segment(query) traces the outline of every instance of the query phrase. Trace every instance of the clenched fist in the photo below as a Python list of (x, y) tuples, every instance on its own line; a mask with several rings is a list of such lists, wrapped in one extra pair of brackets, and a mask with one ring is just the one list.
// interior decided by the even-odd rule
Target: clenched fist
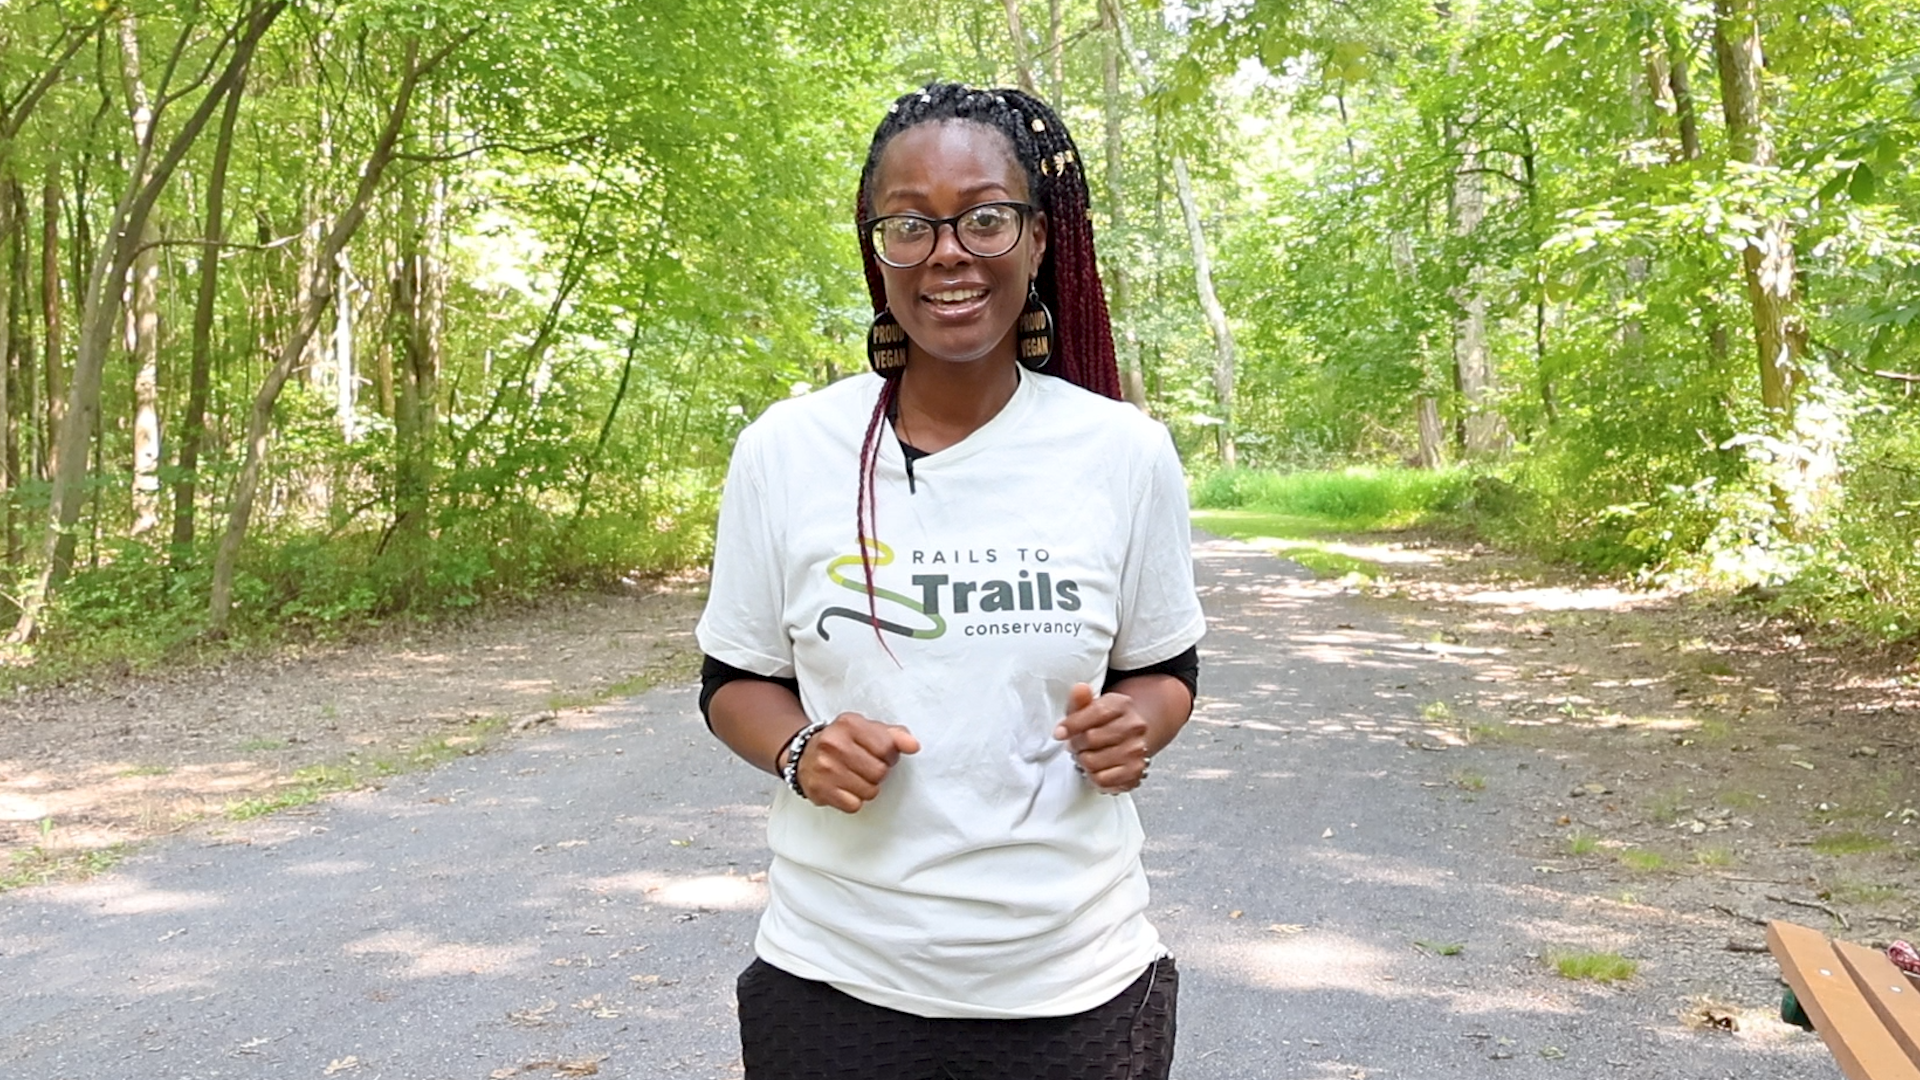
[(797, 769), (800, 786), (811, 803), (853, 814), (878, 795), (881, 784), (901, 755), (918, 753), (921, 744), (906, 727), (874, 721), (856, 713), (841, 713), (834, 721), (818, 732), (805, 746)]
[(1071, 689), (1068, 701), (1068, 714), (1054, 730), (1054, 738), (1067, 742), (1079, 767), (1099, 790), (1110, 795), (1136, 789), (1146, 777), (1148, 765), (1148, 723), (1129, 695), (1110, 692), (1096, 698), (1090, 685), (1082, 682)]

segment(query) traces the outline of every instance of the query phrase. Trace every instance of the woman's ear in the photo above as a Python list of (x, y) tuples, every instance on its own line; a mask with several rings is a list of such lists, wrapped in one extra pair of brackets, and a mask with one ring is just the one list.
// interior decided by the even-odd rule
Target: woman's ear
[(1044, 211), (1035, 211), (1029, 226), (1029, 236), (1034, 249), (1030, 276), (1037, 277), (1044, 260), (1048, 244), (1047, 218)]

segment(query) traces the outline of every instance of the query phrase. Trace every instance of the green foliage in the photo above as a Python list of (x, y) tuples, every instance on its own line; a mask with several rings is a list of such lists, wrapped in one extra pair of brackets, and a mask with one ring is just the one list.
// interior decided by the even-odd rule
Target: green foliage
[(1280, 473), (1244, 469), (1212, 471), (1195, 483), (1191, 497), (1195, 507), (1211, 509), (1245, 509), (1305, 519), (1324, 530), (1357, 531), (1404, 528), (1433, 521), (1461, 508), (1471, 495), (1473, 477), (1464, 470), (1433, 471), (1356, 467), (1335, 471)]
[(1847, 831), (1819, 836), (1811, 843), (1811, 850), (1823, 855), (1841, 856), (1865, 854), (1883, 850), (1891, 846), (1886, 839), (1856, 831)]
[(1637, 972), (1637, 962), (1626, 958), (1615, 952), (1601, 952), (1585, 950), (1552, 950), (1547, 955), (1548, 963), (1563, 977), (1571, 980), (1609, 983), (1630, 980)]

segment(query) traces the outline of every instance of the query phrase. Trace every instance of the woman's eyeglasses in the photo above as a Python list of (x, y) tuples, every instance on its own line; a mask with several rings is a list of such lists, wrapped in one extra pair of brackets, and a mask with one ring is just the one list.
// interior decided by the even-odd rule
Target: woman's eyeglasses
[(870, 220), (864, 225), (876, 256), (888, 266), (903, 269), (919, 266), (928, 259), (937, 245), (940, 226), (951, 226), (961, 247), (976, 258), (995, 258), (1012, 250), (1022, 237), (1027, 216), (1038, 208), (1012, 200), (979, 204), (951, 217), (937, 219), (914, 214), (889, 215)]

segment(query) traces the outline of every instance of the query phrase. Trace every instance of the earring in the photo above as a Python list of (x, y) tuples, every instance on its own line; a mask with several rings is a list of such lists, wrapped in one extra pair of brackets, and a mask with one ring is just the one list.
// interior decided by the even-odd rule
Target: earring
[(883, 310), (874, 318), (867, 337), (867, 352), (870, 365), (875, 372), (886, 378), (896, 378), (906, 365), (908, 359), (907, 336), (889, 310)]
[(1041, 371), (1049, 364), (1054, 352), (1056, 331), (1052, 313), (1040, 299), (1035, 288), (1030, 285), (1029, 298), (1017, 322), (1017, 354), (1020, 362), (1031, 370)]

